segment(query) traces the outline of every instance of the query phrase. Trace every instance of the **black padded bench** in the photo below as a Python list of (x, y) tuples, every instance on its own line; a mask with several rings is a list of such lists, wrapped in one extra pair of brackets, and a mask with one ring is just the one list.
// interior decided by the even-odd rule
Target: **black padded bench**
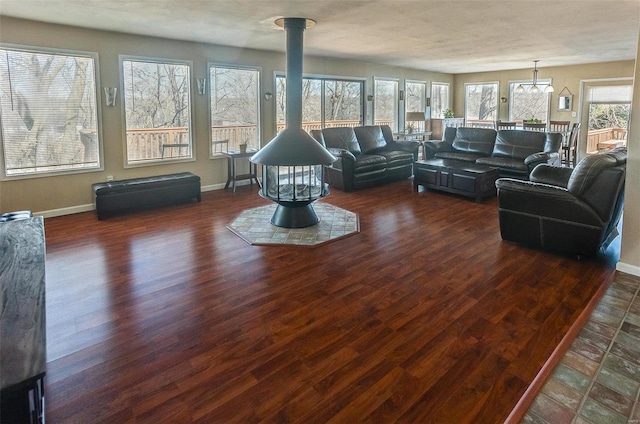
[(201, 201), (201, 194), (200, 177), (189, 172), (130, 179), (92, 184), (94, 195), (94, 204), (99, 220), (123, 213), (133, 212), (137, 210), (188, 202), (194, 200)]

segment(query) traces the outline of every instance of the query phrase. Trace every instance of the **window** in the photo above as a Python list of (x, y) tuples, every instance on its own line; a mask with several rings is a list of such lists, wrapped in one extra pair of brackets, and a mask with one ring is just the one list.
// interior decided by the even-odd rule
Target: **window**
[(449, 83), (443, 83), (433, 82), (431, 85), (431, 119), (437, 119), (444, 118), (444, 111), (449, 109)]
[[(510, 82), (509, 87), (510, 104), (509, 115), (509, 121), (537, 120), (541, 122), (547, 122), (549, 114), (550, 94), (543, 91), (550, 84), (550, 80), (537, 80), (537, 92), (531, 88), (534, 87), (527, 81), (522, 81)], [(522, 85), (524, 91), (518, 92), (517, 89), (521, 83), (526, 83)]]
[(190, 84), (190, 62), (133, 58), (121, 58), (124, 91), (127, 165), (131, 165), (193, 158), (191, 129)]
[(260, 112), (260, 70), (256, 68), (246, 68), (209, 64), (211, 124), (211, 156), (230, 150), (238, 150), (240, 144), (246, 143), (248, 148), (260, 148), (260, 124), (259, 120)]
[(414, 112), (425, 112), (426, 88), (426, 82), (412, 81), (406, 81), (405, 98), (405, 113)]
[(13, 177), (73, 171), (101, 169), (96, 92), (96, 72), (97, 54), (54, 50), (45, 51), (32, 49), (2, 47), (0, 51), (0, 88), (2, 143), (2, 151), (4, 159), (4, 176)]
[(389, 125), (395, 132), (398, 127), (397, 110), (398, 112), (398, 81), (396, 80), (374, 78), (374, 125)]
[[(304, 77), (303, 81), (302, 122), (305, 131), (330, 127), (336, 127), (357, 126), (363, 124), (363, 102), (364, 82), (359, 80), (338, 79), (315, 77)], [(282, 76), (276, 76), (276, 100), (278, 133), (285, 128), (286, 78)]]
[(465, 84), (465, 115), (466, 125), (472, 125), (491, 124), (493, 127), (493, 121), (497, 120), (498, 102), (498, 82), (494, 83), (469, 83)]
[(586, 93), (585, 100), (588, 107), (588, 122), (586, 140), (586, 154), (592, 154), (627, 145), (627, 131), (630, 119), (633, 90), (633, 81), (594, 81), (585, 84)]

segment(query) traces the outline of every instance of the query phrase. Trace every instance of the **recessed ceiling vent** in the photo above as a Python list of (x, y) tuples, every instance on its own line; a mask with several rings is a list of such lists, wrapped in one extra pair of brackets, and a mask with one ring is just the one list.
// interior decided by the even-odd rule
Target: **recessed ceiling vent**
[(314, 21), (303, 18), (283, 18), (276, 21), (277, 25), (284, 26), (286, 36), (286, 128), (250, 158), (251, 162), (263, 165), (263, 180), (260, 195), (276, 202), (278, 206), (271, 220), (272, 225), (288, 228), (301, 228), (317, 224), (319, 220), (312, 206), (313, 201), (330, 193), (324, 181), (323, 167), (337, 160), (328, 150), (302, 129), (303, 47), (303, 33), (305, 29), (314, 25)]

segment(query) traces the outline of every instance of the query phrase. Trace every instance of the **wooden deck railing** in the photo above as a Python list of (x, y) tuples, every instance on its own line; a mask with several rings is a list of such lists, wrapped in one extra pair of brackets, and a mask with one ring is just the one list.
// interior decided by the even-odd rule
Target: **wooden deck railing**
[[(159, 159), (163, 157), (163, 145), (170, 144), (182, 144), (186, 146), (189, 142), (187, 127), (177, 127), (175, 128), (127, 130), (128, 158), (130, 162)], [(258, 148), (257, 126), (252, 125), (236, 126), (212, 126), (212, 137), (213, 141), (230, 140), (224, 147), (229, 150), (238, 150), (240, 144), (244, 141), (248, 142), (250, 148)], [(626, 128), (605, 128), (607, 129), (591, 130), (587, 132), (587, 153), (593, 153), (626, 144), (627, 132)], [(349, 127), (361, 125), (358, 120), (326, 121), (325, 127)], [(308, 121), (303, 123), (303, 129), (308, 132), (312, 130), (321, 128), (321, 121)], [(171, 154), (171, 157), (191, 157), (190, 148), (181, 148)], [(390, 120), (376, 120), (376, 125), (391, 124)], [(277, 123), (277, 133), (285, 128), (285, 123)], [(486, 124), (486, 122), (474, 122), (474, 124)]]
[[(172, 144), (179, 144), (188, 145), (189, 140), (187, 127), (176, 127), (175, 128), (137, 129), (127, 131), (127, 147), (128, 158), (130, 162), (159, 159), (163, 158), (163, 145)], [(238, 125), (236, 126), (213, 126), (211, 130), (213, 143), (223, 140), (229, 140), (223, 147), (223, 151), (230, 150), (238, 150), (241, 143), (247, 142), (249, 148), (257, 148), (259, 143), (257, 125)], [(360, 125), (360, 120), (341, 120), (339, 121), (329, 121), (325, 123), (325, 127), (352, 127)], [(171, 152), (171, 158), (186, 157), (191, 157), (190, 148), (177, 148)], [(322, 128), (320, 121), (307, 121), (302, 124), (304, 130), (308, 132), (312, 130)], [(392, 124), (389, 120), (377, 120), (375, 125)], [(285, 123), (277, 123), (277, 133), (281, 132), (285, 127)]]
[(594, 153), (616, 147), (626, 145), (627, 131), (625, 128), (604, 128), (606, 129), (589, 130), (587, 134), (587, 153)]

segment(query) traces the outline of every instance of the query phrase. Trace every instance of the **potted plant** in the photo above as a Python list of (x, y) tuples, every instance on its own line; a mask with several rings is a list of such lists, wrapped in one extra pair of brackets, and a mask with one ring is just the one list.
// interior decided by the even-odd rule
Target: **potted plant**
[(446, 109), (443, 113), (444, 113), (444, 118), (442, 122), (442, 124), (443, 128), (454, 127), (459, 127), (464, 125), (464, 118), (455, 118), (454, 112), (450, 109)]
[(246, 153), (247, 149), (247, 141), (243, 141), (243, 142), (239, 144), (240, 152), (242, 153)]
[(408, 134), (412, 134), (413, 133), (415, 128), (413, 123), (408, 123), (406, 126), (406, 131)]

